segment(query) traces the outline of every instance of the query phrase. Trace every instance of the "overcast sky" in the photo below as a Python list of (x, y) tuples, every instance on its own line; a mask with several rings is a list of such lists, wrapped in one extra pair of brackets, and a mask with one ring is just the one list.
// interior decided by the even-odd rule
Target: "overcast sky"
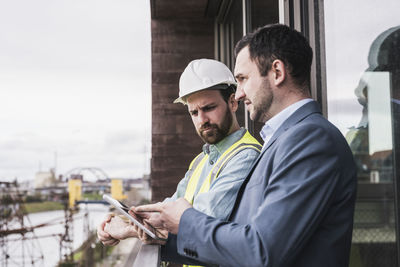
[(21, 180), (33, 179), (37, 171), (47, 171), (55, 166), (58, 174), (63, 174), (76, 167), (97, 167), (103, 169), (110, 177), (135, 178), (149, 172), (151, 109), (150, 10), (149, 1), (107, 0), (0, 0), (0, 181)]

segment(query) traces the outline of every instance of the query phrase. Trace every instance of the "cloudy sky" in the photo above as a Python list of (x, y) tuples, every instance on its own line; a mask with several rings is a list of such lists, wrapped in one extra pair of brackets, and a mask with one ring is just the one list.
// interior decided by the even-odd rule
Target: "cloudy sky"
[(103, 169), (110, 177), (135, 178), (149, 172), (151, 109), (150, 12), (149, 1), (107, 0), (11, 0), (0, 0), (0, 181), (10, 181), (16, 178), (20, 181), (32, 179), (37, 171), (46, 171), (56, 166), (57, 174), (63, 174), (76, 167), (97, 167)]

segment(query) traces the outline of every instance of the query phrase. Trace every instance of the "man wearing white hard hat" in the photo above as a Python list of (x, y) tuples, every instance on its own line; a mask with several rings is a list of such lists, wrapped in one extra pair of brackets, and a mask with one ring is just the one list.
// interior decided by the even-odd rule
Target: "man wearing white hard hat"
[[(205, 143), (202, 152), (192, 161), (185, 176), (180, 182), (174, 195), (164, 201), (173, 201), (179, 198), (183, 197), (192, 204), (194, 208), (216, 218), (227, 219), (232, 209), (238, 191), (243, 181), (260, 152), (261, 146), (255, 138), (251, 136), (247, 130), (239, 126), (235, 113), (238, 107), (235, 97), (236, 82), (231, 72), (223, 63), (209, 59), (198, 59), (189, 63), (180, 77), (179, 88), (179, 97), (173, 102), (187, 105), (189, 113), (198, 134)], [(116, 245), (120, 239), (138, 236), (135, 227), (123, 223), (116, 217), (119, 231), (113, 235), (112, 219), (110, 215), (98, 228), (98, 237), (105, 245)], [(145, 236), (140, 232), (141, 237), (145, 241)]]
[(257, 140), (250, 135), (244, 128), (240, 128), (235, 115), (238, 105), (234, 97), (236, 82), (230, 70), (221, 62), (209, 59), (201, 59), (190, 62), (182, 74), (179, 83), (179, 97), (173, 102), (186, 104), (197, 132), (204, 142), (203, 151), (193, 160), (185, 177), (179, 184), (176, 193), (169, 199), (174, 200), (180, 197), (184, 197), (198, 209), (214, 217), (225, 218), (229, 215), (237, 192), (244, 178), (253, 162), (258, 156), (261, 147)]

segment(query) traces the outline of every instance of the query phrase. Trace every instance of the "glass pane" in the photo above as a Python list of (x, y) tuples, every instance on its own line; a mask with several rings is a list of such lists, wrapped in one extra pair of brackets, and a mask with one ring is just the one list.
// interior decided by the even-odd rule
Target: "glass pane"
[(358, 169), (358, 188), (350, 266), (397, 266), (394, 206), (394, 179), (399, 170), (398, 157), (399, 150), (400, 58), (400, 20), (398, 14), (400, 2), (396, 0), (375, 1), (371, 0), (357, 0), (353, 1), (337, 0), (324, 2), (325, 20), (328, 117), (341, 131), (346, 138), (353, 152)]
[[(242, 1), (233, 1), (225, 20), (218, 23), (218, 38), (217, 40), (219, 47), (220, 54), (218, 59), (225, 63), (233, 72), (234, 68), (234, 48), (237, 42), (243, 37)], [(238, 121), (240, 126), (245, 126), (245, 117), (244, 104), (239, 102), (239, 108), (236, 113)]]
[(274, 1), (260, 0), (252, 0), (251, 2), (250, 0), (251, 16), (250, 20), (251, 22), (251, 26), (252, 30), (254, 30), (267, 24), (274, 23), (278, 23), (279, 21), (279, 1), (275, 0)]
[[(279, 23), (279, 1), (275, 0), (273, 1), (259, 0), (251, 0), (250, 3), (250, 9), (251, 9), (249, 22), (250, 20), (251, 31), (253, 31), (260, 27), (262, 27), (268, 24), (275, 23)], [(257, 122), (256, 120), (253, 124), (253, 131), (254, 129), (253, 135), (261, 142), (263, 142), (261, 137), (259, 134), (261, 130), (265, 123)]]

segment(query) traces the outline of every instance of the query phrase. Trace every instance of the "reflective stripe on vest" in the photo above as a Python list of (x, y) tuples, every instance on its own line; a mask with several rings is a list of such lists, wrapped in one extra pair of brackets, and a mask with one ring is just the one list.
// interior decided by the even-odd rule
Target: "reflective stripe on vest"
[[(236, 155), (244, 149), (248, 148), (256, 150), (260, 152), (262, 147), (256, 139), (246, 130), (242, 137), (225, 151), (218, 159), (214, 166), (207, 177), (202, 184), (198, 194), (208, 192), (212, 182), (218, 178), (219, 174), (223, 169), (232, 157)], [(209, 157), (206, 153), (200, 153), (192, 162), (189, 167), (189, 174), (190, 176), (184, 198), (192, 204), (194, 199), (196, 189), (204, 166), (206, 163)]]

